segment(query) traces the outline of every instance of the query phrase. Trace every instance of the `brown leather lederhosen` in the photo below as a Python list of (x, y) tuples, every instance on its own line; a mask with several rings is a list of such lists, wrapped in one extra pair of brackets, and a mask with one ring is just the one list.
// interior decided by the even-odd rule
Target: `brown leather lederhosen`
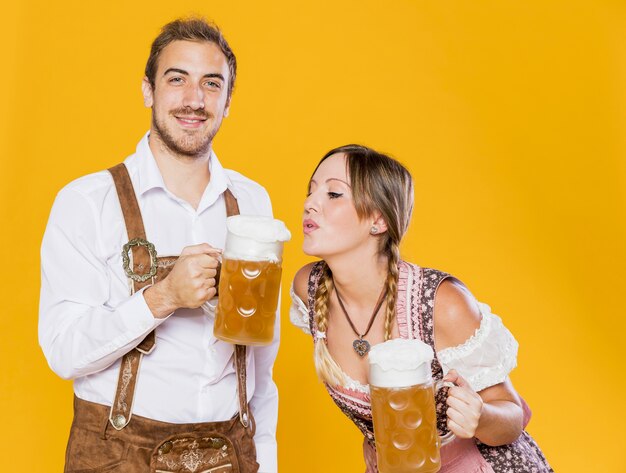
[[(227, 421), (190, 424), (172, 424), (132, 415), (132, 406), (141, 357), (150, 354), (155, 347), (155, 334), (153, 330), (141, 343), (122, 358), (115, 398), (111, 407), (85, 401), (75, 397), (73, 421), (66, 454), (65, 472), (105, 472), (143, 473), (148, 471), (159, 473), (198, 472), (224, 473), (229, 472), (254, 473), (258, 471), (254, 441), (255, 424), (246, 398), (246, 346), (235, 345), (235, 366), (238, 382), (239, 414)], [(131, 283), (131, 294), (166, 277), (176, 262), (177, 257), (157, 257), (155, 247), (147, 241), (139, 207), (127, 169), (123, 163), (109, 169), (116, 187), (126, 226), (129, 242), (124, 246), (123, 259), (126, 273)], [(224, 193), (227, 216), (239, 214), (238, 203), (228, 188)]]

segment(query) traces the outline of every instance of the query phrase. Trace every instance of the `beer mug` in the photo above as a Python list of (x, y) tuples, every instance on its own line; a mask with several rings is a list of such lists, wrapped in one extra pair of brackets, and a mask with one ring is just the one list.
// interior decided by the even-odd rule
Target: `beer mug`
[(227, 219), (227, 237), (222, 259), (219, 286), (219, 293), (214, 326), (214, 334), (216, 338), (233, 344), (252, 345), (266, 345), (272, 342), (281, 279), (283, 242), (287, 241), (292, 237), (283, 222), (269, 217), (236, 215)]
[(434, 386), (431, 374), (431, 362), (433, 358), (433, 352), (430, 346), (418, 340), (395, 339), (373, 346), (369, 354), (370, 384), (371, 404), (379, 473), (428, 473), (440, 471), (441, 465), (439, 448), (453, 440), (454, 436), (450, 431), (444, 438), (438, 435), (434, 394), (444, 383)]

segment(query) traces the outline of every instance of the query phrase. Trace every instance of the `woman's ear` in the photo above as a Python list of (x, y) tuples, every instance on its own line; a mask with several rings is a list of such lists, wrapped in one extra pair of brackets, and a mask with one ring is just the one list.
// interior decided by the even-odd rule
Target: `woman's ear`
[(381, 214), (377, 211), (372, 218), (372, 222), (370, 232), (373, 235), (378, 235), (387, 232), (387, 225)]

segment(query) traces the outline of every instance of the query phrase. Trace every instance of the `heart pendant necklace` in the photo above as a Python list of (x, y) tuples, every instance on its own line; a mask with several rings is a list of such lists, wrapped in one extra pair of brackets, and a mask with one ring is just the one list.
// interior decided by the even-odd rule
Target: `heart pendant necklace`
[(350, 326), (356, 335), (359, 337), (353, 341), (353, 347), (356, 353), (361, 357), (368, 353), (370, 349), (370, 343), (363, 338), (368, 334), (379, 311), (385, 298), (387, 291), (385, 286), (382, 291), (376, 306), (367, 326), (366, 331), (360, 335), (355, 326), (350, 318), (336, 287), (335, 288), (335, 292), (340, 306)]

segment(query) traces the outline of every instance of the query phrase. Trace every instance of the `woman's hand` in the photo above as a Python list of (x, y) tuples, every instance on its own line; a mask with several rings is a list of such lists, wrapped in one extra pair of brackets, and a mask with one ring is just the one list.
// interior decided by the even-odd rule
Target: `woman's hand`
[(450, 382), (456, 385), (449, 389), (449, 394), (447, 400), (448, 407), (447, 412), (448, 421), (447, 424), (449, 429), (459, 438), (473, 438), (476, 433), (483, 410), (484, 402), (480, 395), (475, 392), (467, 381), (454, 370), (451, 370), (442, 380)]

